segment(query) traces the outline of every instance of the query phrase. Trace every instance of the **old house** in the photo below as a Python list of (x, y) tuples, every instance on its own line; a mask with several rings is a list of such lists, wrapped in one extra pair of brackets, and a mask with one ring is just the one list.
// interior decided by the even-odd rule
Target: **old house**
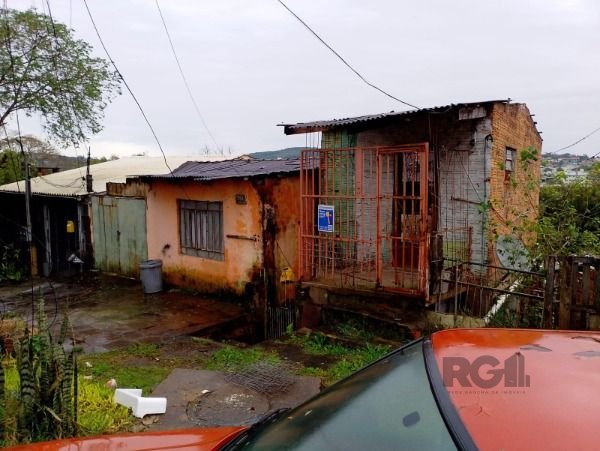
[(297, 237), (299, 217), (299, 160), (270, 160), (233, 159), (219, 162), (204, 162), (190, 161), (177, 168), (171, 174), (139, 177), (146, 185), (148, 258), (162, 260), (163, 278), (170, 284), (195, 288), (201, 291), (230, 293), (236, 295), (248, 295), (253, 292), (259, 293), (259, 298), (273, 305), (282, 303), (293, 296), (293, 281), (297, 272)]
[[(505, 264), (501, 253), (524, 247), (518, 243), (528, 239), (526, 221), (534, 221), (538, 212), (541, 137), (526, 105), (499, 100), (445, 106), (340, 119), (282, 125), (286, 134), (306, 134), (306, 150), (301, 152), (300, 175), (299, 277), (308, 285), (366, 292), (387, 292), (420, 299), (428, 303), (440, 302), (451, 296), (446, 281), (456, 277), (458, 271), (480, 279), (490, 276), (489, 267)], [(507, 242), (517, 243), (512, 248)]]
[[(34, 260), (31, 265), (31, 272), (46, 275), (79, 269), (69, 257), (74, 255), (92, 265), (96, 256), (96, 265), (101, 269), (114, 271), (136, 276), (137, 264), (147, 256), (145, 226), (145, 200), (139, 196), (128, 197), (122, 200), (117, 196), (104, 203), (103, 199), (108, 185), (125, 182), (127, 175), (138, 174), (156, 174), (166, 171), (164, 159), (156, 157), (129, 157), (100, 163), (89, 166), (89, 178), (85, 167), (37, 176), (31, 179), (32, 199), (31, 203), (32, 233)], [(24, 266), (28, 266), (28, 251), (26, 241), (25, 181), (0, 186), (0, 203), (2, 210), (0, 217), (0, 244), (9, 244), (20, 251)], [(169, 164), (174, 167), (187, 161), (190, 157), (170, 157)]]

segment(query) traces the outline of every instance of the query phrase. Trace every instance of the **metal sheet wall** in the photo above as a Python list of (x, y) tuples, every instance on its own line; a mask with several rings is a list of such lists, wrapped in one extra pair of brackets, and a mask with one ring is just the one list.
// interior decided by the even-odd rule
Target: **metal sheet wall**
[(147, 258), (146, 221), (146, 204), (144, 199), (106, 196), (92, 196), (92, 225), (96, 267), (102, 270), (135, 277), (139, 276), (139, 263)]

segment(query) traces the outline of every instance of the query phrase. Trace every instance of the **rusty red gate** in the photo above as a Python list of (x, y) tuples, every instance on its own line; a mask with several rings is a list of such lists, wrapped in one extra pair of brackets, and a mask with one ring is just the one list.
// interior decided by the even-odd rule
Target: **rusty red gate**
[(300, 270), (302, 279), (342, 288), (367, 289), (381, 289), (428, 298), (428, 144), (420, 144), (385, 147), (358, 147), (338, 149), (308, 149), (301, 152), (301, 178)]

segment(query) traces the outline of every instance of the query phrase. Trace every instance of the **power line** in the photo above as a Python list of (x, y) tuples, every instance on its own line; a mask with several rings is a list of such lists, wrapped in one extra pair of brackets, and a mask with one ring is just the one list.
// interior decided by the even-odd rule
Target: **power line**
[(140, 103), (122, 74), (117, 67), (106, 46), (97, 27), (90, 9), (88, 5), (87, 0), (83, 0), (87, 12), (96, 34), (104, 51), (119, 77), (123, 82), (124, 85), (136, 104), (151, 132), (156, 142), (163, 157), (166, 166), (173, 177), (173, 172), (167, 161), (166, 155), (156, 133)]
[(280, 4), (302, 24), (306, 28), (342, 62), (346, 66), (367, 85), (375, 89), (388, 97), (412, 108), (419, 110), (421, 108), (400, 99), (382, 89), (370, 82), (362, 75), (345, 59), (322, 38), (303, 20), (281, 0), (277, 0)]
[[(580, 143), (593, 135), (599, 131), (600, 131), (600, 127), (599, 127), (589, 133), (576, 141), (566, 146), (553, 151), (547, 153), (556, 153), (570, 148)], [(590, 158), (594, 158), (596, 156), (600, 155), (600, 151), (594, 155)]]
[(179, 59), (173, 42), (164, 17), (161, 9), (158, 0), (155, 0), (156, 6), (173, 54), (179, 70), (182, 79), (188, 94), (196, 112), (201, 122), (214, 144), (216, 149), (218, 149), (218, 145), (213, 135), (207, 125), (206, 121), (201, 113), (198, 105), (192, 92), (186, 77)]

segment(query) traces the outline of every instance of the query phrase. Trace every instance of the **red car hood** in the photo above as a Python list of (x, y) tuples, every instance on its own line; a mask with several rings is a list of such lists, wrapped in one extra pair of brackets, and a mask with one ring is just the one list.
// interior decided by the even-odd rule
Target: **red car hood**
[(167, 431), (126, 434), (77, 438), (35, 443), (5, 449), (11, 450), (34, 451), (93, 451), (116, 450), (122, 451), (135, 450), (172, 450), (205, 451), (214, 450), (226, 443), (243, 431), (246, 427), (222, 427), (220, 428), (202, 428)]

